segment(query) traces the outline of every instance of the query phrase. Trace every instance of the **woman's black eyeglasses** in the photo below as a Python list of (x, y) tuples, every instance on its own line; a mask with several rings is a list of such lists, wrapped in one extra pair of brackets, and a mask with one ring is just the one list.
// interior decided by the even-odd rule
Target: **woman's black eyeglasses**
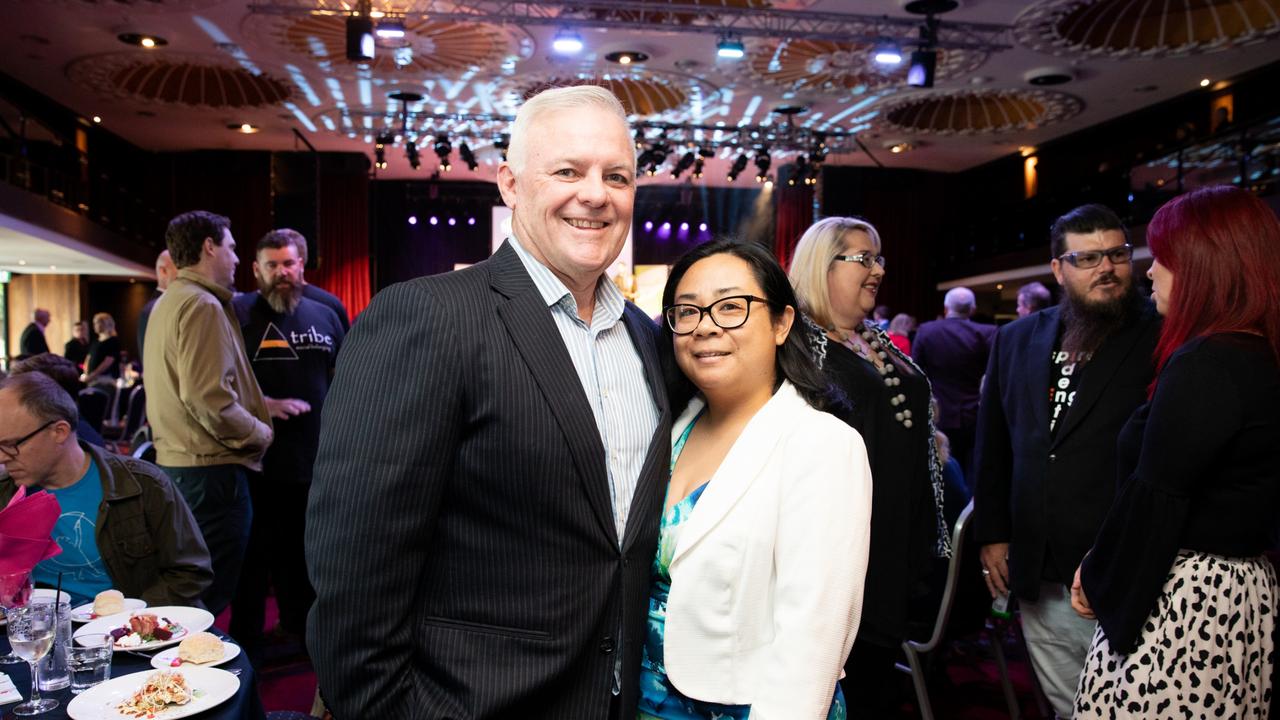
[(664, 316), (669, 327), (675, 335), (689, 335), (701, 324), (703, 316), (709, 314), (714, 324), (723, 329), (732, 329), (743, 326), (749, 317), (751, 302), (759, 302), (771, 305), (771, 300), (751, 295), (740, 295), (722, 298), (707, 306), (699, 306), (691, 304), (674, 304), (664, 308)]

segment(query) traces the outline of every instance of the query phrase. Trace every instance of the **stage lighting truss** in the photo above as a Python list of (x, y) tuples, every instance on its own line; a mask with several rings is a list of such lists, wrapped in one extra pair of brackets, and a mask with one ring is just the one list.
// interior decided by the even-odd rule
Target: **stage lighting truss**
[[(918, 18), (773, 8), (752, 3), (697, 5), (698, 22), (687, 22), (691, 5), (674, 0), (471, 0), (463, 4), (452, 0), (416, 0), (404, 15), (406, 19), (428, 19), (437, 22), (513, 24), (523, 27), (550, 27), (562, 35), (574, 29), (629, 30), (710, 35), (720, 40), (754, 38), (824, 40), (846, 43), (874, 44), (885, 41), (895, 42), (902, 48), (917, 46)], [(1011, 25), (949, 21), (936, 27), (935, 49), (958, 49), (994, 52), (1012, 48), (1007, 39)], [(249, 5), (249, 12), (278, 15), (343, 15), (342, 4), (312, 0), (259, 0)]]

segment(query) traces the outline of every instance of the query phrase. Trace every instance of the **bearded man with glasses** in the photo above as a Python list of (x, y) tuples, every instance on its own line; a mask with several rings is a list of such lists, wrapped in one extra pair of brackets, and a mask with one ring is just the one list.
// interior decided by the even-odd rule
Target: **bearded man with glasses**
[(1059, 218), (1051, 228), (1051, 269), (1064, 291), (1061, 304), (1031, 314), (1000, 329), (990, 354), (979, 412), (975, 460), (976, 475), (974, 537), (980, 547), (984, 578), (993, 597), (1012, 592), (1021, 605), (1023, 629), (1032, 663), (1056, 714), (1071, 717), (1075, 692), (1096, 625), (1071, 611), (1069, 585), (1114, 499), (1116, 480), (1116, 438), (1131, 413), (1144, 401), (1154, 372), (1153, 359), (1160, 323), (1151, 302), (1139, 296), (1133, 282), (1132, 249), (1120, 219), (1104, 205), (1082, 205)]

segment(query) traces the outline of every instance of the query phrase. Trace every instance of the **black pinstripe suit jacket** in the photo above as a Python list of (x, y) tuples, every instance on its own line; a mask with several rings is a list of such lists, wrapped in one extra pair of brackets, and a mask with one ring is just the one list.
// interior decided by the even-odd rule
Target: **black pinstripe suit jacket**
[(669, 462), (670, 415), (654, 345), (655, 325), (636, 307), (628, 305), (623, 320), (640, 354), (660, 413), (620, 544), (614, 531), (604, 452), (590, 406), (553, 319), (512, 247), (504, 245), (493, 257), (469, 269), (397, 284), (380, 293), (354, 326), (338, 360), (336, 376), (323, 411), (323, 429), (310, 500), (306, 535), (308, 568), (318, 596), (309, 620), (308, 643), (324, 698), (340, 720), (524, 718), (604, 719), (609, 711), (615, 653), (622, 652), (623, 709), (627, 716), (635, 715), (637, 667), (644, 634), (649, 580)]

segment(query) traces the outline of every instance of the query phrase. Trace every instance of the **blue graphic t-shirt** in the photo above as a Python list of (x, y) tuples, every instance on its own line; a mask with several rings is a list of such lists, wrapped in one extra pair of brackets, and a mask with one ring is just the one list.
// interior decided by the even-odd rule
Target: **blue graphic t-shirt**
[(90, 460), (88, 470), (81, 479), (69, 487), (50, 491), (59, 502), (61, 513), (51, 535), (62, 550), (61, 554), (43, 561), (36, 566), (33, 577), (37, 584), (53, 587), (58, 583), (58, 574), (62, 573), (62, 589), (71, 595), (73, 607), (93, 601), (97, 593), (112, 588), (111, 580), (102, 561), (95, 539), (96, 522), (103, 495), (100, 476), (96, 463)]

